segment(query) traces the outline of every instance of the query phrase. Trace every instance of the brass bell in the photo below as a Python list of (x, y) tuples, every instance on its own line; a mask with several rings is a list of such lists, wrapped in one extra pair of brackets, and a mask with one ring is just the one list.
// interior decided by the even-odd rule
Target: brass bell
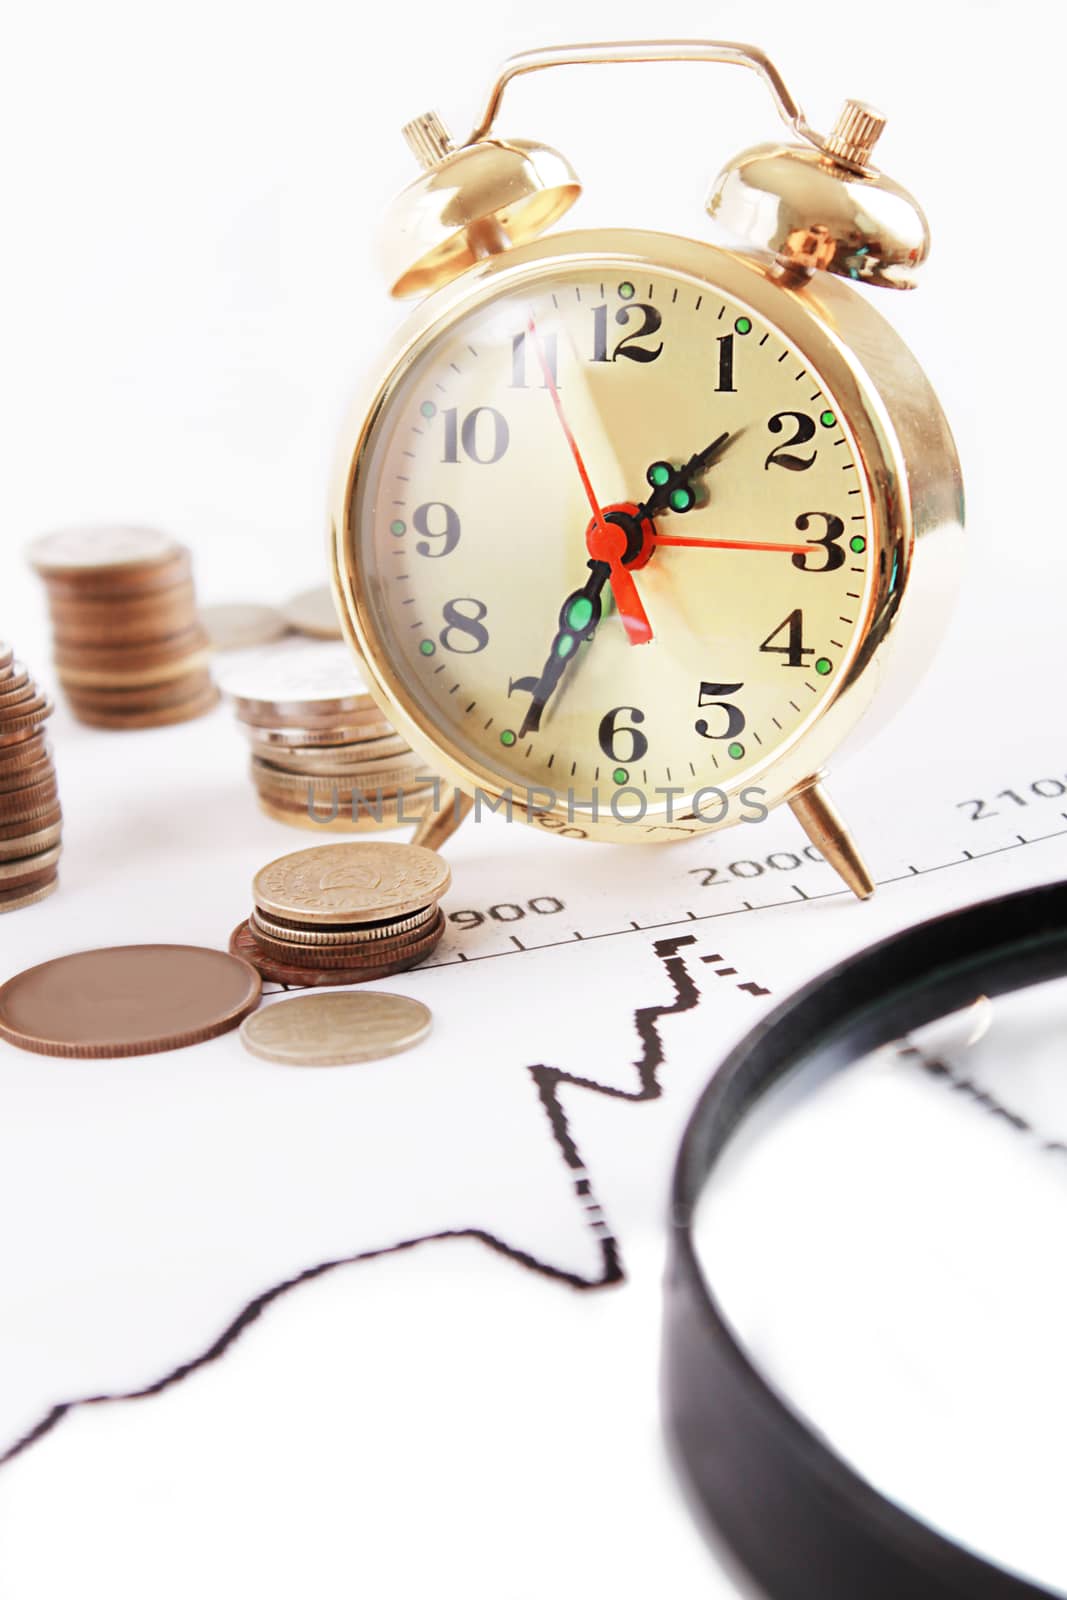
[(582, 187), (566, 159), (552, 148), (525, 140), (484, 137), (456, 148), (439, 116), (431, 111), (405, 126), (402, 132), (425, 170), (400, 193), (387, 212), (383, 234), (383, 255), (391, 293), (396, 299), (422, 294), (448, 283), (481, 258), (535, 238), (552, 226), (577, 199)]
[(915, 287), (917, 273), (929, 250), (929, 229), (924, 213), (912, 195), (869, 164), (871, 152), (884, 127), (884, 118), (867, 105), (847, 100), (831, 134), (817, 145), (765, 144), (748, 149), (732, 159), (715, 180), (707, 201), (707, 212), (733, 234), (773, 254), (785, 272), (805, 276), (820, 270), (874, 286), (902, 289)]

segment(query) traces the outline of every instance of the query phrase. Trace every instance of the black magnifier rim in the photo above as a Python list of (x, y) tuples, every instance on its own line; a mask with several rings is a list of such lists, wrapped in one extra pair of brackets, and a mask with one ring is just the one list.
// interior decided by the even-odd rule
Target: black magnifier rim
[(673, 1178), (671, 1237), (666, 1279), (663, 1360), (664, 1420), (675, 1460), (703, 1517), (772, 1600), (1033, 1600), (1063, 1594), (1034, 1585), (956, 1544), (882, 1496), (831, 1450), (760, 1376), (731, 1331), (705, 1280), (695, 1251), (691, 1222), (708, 1177), (742, 1120), (760, 1098), (801, 1061), (842, 1068), (876, 1048), (985, 994), (991, 997), (1067, 974), (1067, 881), (995, 898), (896, 934), (835, 967), (775, 1009), (727, 1058), (705, 1090), (687, 1126)]

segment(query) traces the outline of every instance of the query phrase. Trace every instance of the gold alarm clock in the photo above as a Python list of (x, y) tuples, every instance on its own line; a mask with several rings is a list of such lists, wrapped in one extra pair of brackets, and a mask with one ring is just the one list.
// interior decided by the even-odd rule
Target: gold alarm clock
[[(475, 130), (458, 146), (433, 112), (403, 130), (424, 171), (395, 201), (384, 235), (392, 294), (423, 298), (349, 422), (341, 446), (330, 533), (335, 594), (348, 636), (394, 724), (454, 788), (421, 836), (439, 843), (473, 801), (567, 837), (658, 843), (760, 817), (782, 802), (859, 896), (872, 892), (871, 876), (822, 786), (828, 763), (863, 720), (866, 733), (900, 702), (926, 664), (955, 590), (962, 531), (962, 479), (950, 431), (928, 380), (897, 334), (866, 302), (867, 288), (911, 288), (929, 249), (928, 225), (915, 199), (871, 164), (884, 119), (867, 105), (848, 100), (829, 136), (813, 132), (767, 56), (747, 45), (679, 40), (556, 48), (521, 54), (504, 64)], [(798, 142), (759, 145), (732, 159), (713, 184), (706, 209), (744, 248), (628, 228), (545, 235), (580, 194), (577, 176), (556, 150), (494, 131), (507, 85), (519, 75), (563, 66), (667, 61), (741, 64), (758, 72)]]

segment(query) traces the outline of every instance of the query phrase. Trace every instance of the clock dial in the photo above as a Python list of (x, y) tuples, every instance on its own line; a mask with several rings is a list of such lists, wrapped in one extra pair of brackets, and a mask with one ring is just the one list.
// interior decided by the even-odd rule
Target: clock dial
[(696, 791), (713, 787), (727, 798), (701, 801), (711, 820), (738, 820), (740, 795), (811, 722), (841, 683), (868, 623), (874, 565), (868, 492), (855, 442), (835, 398), (797, 350), (750, 308), (681, 273), (615, 262), (545, 268), (423, 341), (388, 394), (359, 463), (350, 531), (375, 633), (406, 700), (430, 739), (446, 739), (464, 764), (502, 788), (550, 790), (580, 813), (593, 807), (657, 828), (684, 816)]

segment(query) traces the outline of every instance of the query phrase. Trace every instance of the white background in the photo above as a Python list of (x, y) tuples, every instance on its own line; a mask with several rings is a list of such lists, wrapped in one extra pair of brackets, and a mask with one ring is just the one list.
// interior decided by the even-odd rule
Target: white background
[[(415, 173), (398, 126), (432, 104), (463, 134), (479, 112), (495, 63), (514, 49), (583, 38), (706, 35), (752, 40), (770, 52), (816, 127), (828, 126), (846, 93), (875, 101), (890, 115), (878, 160), (926, 206), (935, 244), (918, 293), (875, 299), (912, 345), (942, 397), (963, 457), (970, 511), (972, 568), (948, 644), (918, 703), (881, 738), (871, 759), (888, 784), (915, 750), (915, 728), (968, 795), (971, 768), (1062, 732), (1060, 639), (1067, 562), (1058, 485), (1063, 453), (1061, 286), (1064, 241), (1056, 169), (1061, 34), (1051, 7), (905, 4), (886, 9), (554, 3), (510, 15), (502, 5), (187, 3), (179, 7), (98, 2), (5, 7), (0, 82), (4, 228), (0, 406), (0, 630), (49, 678), (42, 599), (20, 556), (29, 535), (60, 523), (120, 519), (165, 525), (193, 546), (202, 599), (281, 598), (322, 573), (326, 490), (336, 429), (346, 402), (402, 311), (388, 303), (375, 261), (375, 235), (385, 201)], [(0, 1573), (9, 1600), (234, 1594), (397, 1597), (433, 1592), (521, 1600), (543, 1595), (741, 1592), (693, 1534), (658, 1460), (655, 1392), (659, 1179), (632, 1220), (629, 1289), (614, 1297), (552, 1291), (468, 1243), (379, 1268), (380, 1296), (341, 1272), (291, 1296), (222, 1364), (159, 1401), (80, 1413), (0, 1475)], [(673, 67), (592, 72), (529, 79), (510, 90), (503, 129), (560, 146), (588, 185), (574, 225), (645, 225), (710, 237), (702, 197), (724, 158), (783, 130), (756, 79), (737, 70)], [(113, 741), (83, 743), (65, 786), (71, 892), (0, 927), (2, 970), (103, 937), (152, 937), (160, 903), (146, 891), (115, 912), (73, 853), (79, 807), (114, 755)], [(219, 943), (226, 933), (192, 905), (169, 914), (192, 937)], [(235, 811), (219, 837), (253, 855), (269, 833), (249, 833)], [(224, 872), (221, 846), (200, 858), (215, 879)], [(106, 861), (119, 872), (122, 841), (112, 840)]]

